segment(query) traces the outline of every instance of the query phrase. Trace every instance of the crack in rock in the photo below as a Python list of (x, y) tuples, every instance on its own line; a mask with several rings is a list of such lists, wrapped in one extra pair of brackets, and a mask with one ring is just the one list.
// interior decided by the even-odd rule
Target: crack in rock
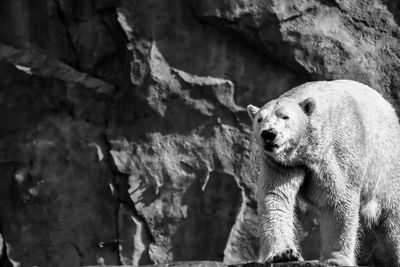
[(80, 84), (89, 89), (93, 89), (100, 94), (110, 94), (114, 92), (115, 88), (114, 86), (106, 82), (91, 76), (86, 73), (80, 72), (64, 63), (32, 49), (20, 49), (0, 42), (0, 60), (13, 65), (17, 68), (29, 74), (34, 74), (43, 77), (52, 78), (56, 78), (66, 82), (74, 82)]
[[(154, 240), (145, 220), (137, 211), (134, 204), (129, 196), (129, 190), (128, 177), (119, 171), (114, 161), (111, 151), (111, 146), (106, 133), (103, 136), (106, 151), (104, 154), (112, 171), (113, 177), (113, 185), (115, 193), (118, 200), (119, 206), (116, 212), (117, 234), (117, 242), (119, 249), (118, 259), (120, 264), (129, 264), (131, 265), (146, 264), (152, 263), (148, 257), (149, 246)], [(129, 240), (127, 240), (123, 237), (121, 231), (125, 229), (125, 234), (128, 235)], [(129, 248), (133, 251), (128, 252)], [(130, 257), (126, 256), (130, 253)]]
[(57, 13), (60, 19), (60, 21), (63, 26), (64, 27), (67, 39), (75, 57), (75, 61), (78, 69), (80, 69), (80, 67), (79, 56), (70, 33), (68, 24), (64, 14), (62, 11), (62, 9), (58, 1), (56, 0), (54, 0), (55, 5), (56, 7)]
[(79, 246), (72, 242), (70, 242), (70, 243), (74, 248), (76, 252), (79, 257), (80, 262), (79, 265), (79, 266), (83, 266), (84, 264), (84, 254), (79, 247)]

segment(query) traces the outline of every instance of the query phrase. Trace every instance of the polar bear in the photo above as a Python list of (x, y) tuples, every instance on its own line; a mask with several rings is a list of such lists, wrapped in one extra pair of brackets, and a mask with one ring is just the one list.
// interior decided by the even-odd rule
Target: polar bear
[(306, 83), (291, 90), (260, 108), (250, 105), (246, 108), (252, 121), (254, 136), (259, 148), (260, 174), (258, 180), (258, 209), (260, 220), (261, 239), (260, 262), (276, 262), (302, 260), (296, 240), (295, 202), (298, 195), (320, 211), (321, 245), (320, 260), (335, 265), (353, 266), (357, 264), (356, 255), (358, 244), (357, 238), (360, 228), (373, 233), (378, 243), (384, 248), (380, 264), (387, 266), (400, 266), (400, 126), (393, 107), (377, 92), (371, 88), (358, 82), (347, 80), (335, 80)]

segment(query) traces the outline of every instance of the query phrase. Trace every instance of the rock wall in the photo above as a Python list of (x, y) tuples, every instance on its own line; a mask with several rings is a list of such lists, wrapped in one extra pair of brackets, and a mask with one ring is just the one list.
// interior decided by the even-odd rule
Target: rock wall
[[(244, 262), (257, 258), (258, 244), (254, 179), (258, 172), (254, 157), (249, 122), (244, 108), (248, 103), (261, 104), (306, 81), (343, 78), (354, 79), (370, 85), (380, 92), (399, 109), (400, 63), (400, 5), (394, 0), (356, 0), (269, 1), (225, 0), (218, 1), (104, 0), (54, 0), (50, 1), (4, 0), (0, 3), (0, 188), (0, 266), (70, 266), (102, 264), (146, 264), (193, 260), (223, 261), (227, 263)], [(313, 211), (300, 202), (298, 214), (303, 224), (302, 247), (306, 259), (318, 258), (318, 222)]]

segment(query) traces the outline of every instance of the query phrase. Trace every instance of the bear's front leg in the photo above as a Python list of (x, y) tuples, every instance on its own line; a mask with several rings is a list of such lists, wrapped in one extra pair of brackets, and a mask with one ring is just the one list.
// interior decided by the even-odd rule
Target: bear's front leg
[(296, 196), (304, 177), (304, 172), (300, 169), (290, 169), (280, 170), (273, 168), (262, 170), (259, 178), (258, 191), (258, 210), (260, 223), (261, 237), (261, 244), (259, 262), (284, 262), (302, 260), (296, 243), (295, 232), (295, 210)]

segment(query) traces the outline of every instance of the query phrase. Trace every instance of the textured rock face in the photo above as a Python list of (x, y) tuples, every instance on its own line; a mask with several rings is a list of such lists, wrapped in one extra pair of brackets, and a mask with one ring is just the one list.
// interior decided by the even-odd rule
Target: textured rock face
[[(249, 154), (250, 139), (242, 120), (247, 120), (245, 110), (236, 106), (232, 100), (233, 84), (226, 80), (194, 76), (169, 67), (165, 62), (154, 43), (145, 41), (134, 42), (134, 51), (135, 65), (141, 66), (143, 71), (132, 76), (133, 83), (140, 85), (134, 90), (121, 91), (116, 96), (113, 109), (115, 113), (108, 127), (107, 135), (112, 147), (111, 153), (119, 172), (125, 174), (129, 184), (129, 199), (147, 226), (151, 239), (146, 241), (145, 246), (151, 261), (158, 263), (175, 260), (189, 260), (204, 259), (223, 260), (226, 243), (242, 237), (242, 234), (229, 236), (232, 228), (243, 231), (250, 237), (255, 236), (254, 217), (244, 217), (249, 212), (247, 205), (252, 203), (245, 191), (252, 192), (254, 188), (252, 178), (255, 172)], [(255, 258), (255, 243), (246, 242), (242, 245), (247, 249), (238, 255), (239, 259), (242, 253)], [(237, 215), (243, 217), (235, 223)]]
[(261, 51), (279, 61), (285, 66), (298, 72), (307, 72), (313, 79), (340, 79), (345, 78), (360, 81), (369, 85), (383, 93), (398, 106), (398, 90), (400, 83), (398, 76), (400, 62), (398, 17), (399, 7), (396, 1), (368, 1), (362, 0), (352, 1), (340, 0), (318, 1), (252, 1), (250, 5), (248, 1), (205, 1), (196, 1), (197, 16), (203, 21), (224, 30), (230, 31), (243, 37), (250, 43), (258, 47)]
[[(113, 92), (113, 87), (120, 86), (123, 61), (119, 61), (117, 45), (113, 43), (117, 36), (124, 37), (114, 13), (108, 13), (89, 4), (85, 18), (79, 18), (76, 11), (69, 17), (67, 8), (57, 1), (40, 1), (33, 4), (28, 1), (2, 1), (0, 20), (4, 27), (0, 32), (1, 45), (0, 86), (1, 115), (0, 138), (0, 191), (1, 230), (5, 243), (2, 260), (11, 262), (16, 266), (75, 266), (106, 262), (115, 264), (119, 263), (118, 248), (118, 197), (115, 193), (113, 166), (110, 162), (108, 142), (104, 133), (108, 103), (112, 97), (106, 93)], [(85, 28), (88, 34), (81, 29), (82, 24), (98, 22), (98, 27)], [(111, 29), (117, 24), (117, 31), (113, 31), (114, 40), (106, 25)], [(94, 47), (81, 38), (100, 43)], [(75, 7), (81, 12), (85, 8)], [(73, 51), (79, 51), (79, 56)]]
[(1, 183), (0, 187), (2, 224), (2, 228), (10, 259), (26, 266), (34, 263), (40, 265), (58, 265), (63, 262), (68, 265), (87, 264), (103, 259), (117, 261), (116, 246), (101, 246), (102, 243), (114, 243), (117, 237), (116, 220), (116, 203), (111, 191), (112, 173), (102, 151), (106, 151), (104, 137), (100, 127), (77, 118), (73, 113), (73, 105), (67, 94), (80, 94), (79, 90), (88, 90), (74, 84), (65, 84), (56, 80), (48, 80), (26, 74), (8, 65), (1, 64), (1, 72), (6, 78), (2, 80), (0, 98), (2, 103), (1, 120)]
[[(223, 261), (229, 263), (253, 261), (258, 255), (257, 221), (254, 183), (258, 169), (254, 156), (249, 123), (244, 107), (248, 103), (260, 105), (297, 85), (309, 80), (345, 78), (364, 82), (378, 90), (400, 110), (398, 89), (400, 85), (399, 6), (395, 0), (354, 1), (334, 0), (294, 1), (219, 1), (201, 0), (191, 1), (131, 0), (73, 1), (55, 0), (51, 1), (3, 0), (0, 4), (0, 202), (0, 266), (70, 266), (104, 264), (114, 265), (123, 264), (131, 265), (193, 260)], [(299, 232), (305, 259), (316, 259), (319, 253), (318, 224), (313, 210), (300, 202), (298, 216), (304, 228)]]

